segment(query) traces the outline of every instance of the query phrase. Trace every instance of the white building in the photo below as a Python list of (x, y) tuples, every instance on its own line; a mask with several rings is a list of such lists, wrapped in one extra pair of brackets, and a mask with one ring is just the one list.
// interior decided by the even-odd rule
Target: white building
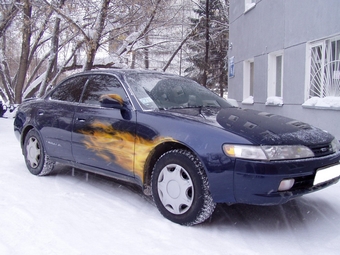
[(330, 132), (340, 139), (340, 18), (339, 14), (340, 6), (340, 0), (230, 0), (230, 23), (229, 74), (229, 97), (237, 100), (242, 107), (255, 109), (272, 113), (283, 115), (307, 122)]

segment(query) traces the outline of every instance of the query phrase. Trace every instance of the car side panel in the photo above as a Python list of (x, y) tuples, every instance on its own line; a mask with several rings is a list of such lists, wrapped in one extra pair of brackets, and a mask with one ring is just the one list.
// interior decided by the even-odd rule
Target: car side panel
[(73, 160), (72, 152), (71, 139), (73, 120), (74, 113), (76, 104), (65, 102), (60, 102), (48, 100), (40, 107), (35, 110), (35, 116), (31, 116), (35, 119), (36, 126), (42, 137), (45, 145), (45, 149), (48, 155), (55, 158), (59, 158), (65, 160)]
[[(149, 126), (153, 131), (153, 137), (148, 138), (154, 141), (154, 148), (160, 145), (156, 141), (176, 143), (180, 146), (185, 146), (195, 154), (201, 161), (206, 171), (207, 176), (209, 180), (209, 186), (212, 196), (215, 201), (222, 201), (230, 203), (235, 203), (233, 181), (234, 171), (234, 161), (225, 155), (222, 150), (222, 146), (224, 142), (235, 143), (240, 142), (247, 143), (247, 141), (223, 130), (217, 127), (213, 127), (198, 121), (186, 121), (185, 119), (166, 113), (163, 114), (151, 112), (138, 112), (138, 126)], [(151, 128), (149, 123), (153, 123)], [(150, 148), (150, 152), (154, 149)]]
[(130, 176), (134, 176), (134, 149), (136, 122), (136, 118), (131, 114), (131, 119), (124, 119), (120, 109), (115, 109), (84, 105), (80, 105), (77, 109), (75, 114), (72, 141), (72, 151), (76, 162), (85, 165)]

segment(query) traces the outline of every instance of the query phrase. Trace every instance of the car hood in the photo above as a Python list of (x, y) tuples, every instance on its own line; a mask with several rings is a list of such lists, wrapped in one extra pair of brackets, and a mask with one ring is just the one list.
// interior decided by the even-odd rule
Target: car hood
[(303, 122), (282, 116), (250, 109), (234, 108), (217, 109), (209, 108), (200, 109), (196, 108), (194, 109), (178, 109), (169, 111), (171, 114), (180, 115), (185, 118), (194, 120), (222, 128), (229, 132), (236, 134), (246, 139), (255, 144), (270, 145), (295, 145), (300, 144), (310, 146), (321, 144), (329, 144), (334, 138), (331, 134)]

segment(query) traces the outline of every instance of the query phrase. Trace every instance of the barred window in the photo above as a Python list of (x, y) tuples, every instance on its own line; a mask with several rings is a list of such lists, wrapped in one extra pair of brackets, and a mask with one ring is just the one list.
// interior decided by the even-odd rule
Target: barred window
[(310, 44), (310, 73), (309, 82), (306, 93), (308, 98), (317, 97), (323, 98), (326, 97), (340, 97), (340, 37), (325, 40)]

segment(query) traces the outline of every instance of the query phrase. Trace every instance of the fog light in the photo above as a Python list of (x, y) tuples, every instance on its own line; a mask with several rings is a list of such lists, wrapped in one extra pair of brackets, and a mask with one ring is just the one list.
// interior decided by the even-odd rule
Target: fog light
[(278, 191), (286, 191), (292, 188), (295, 182), (295, 180), (293, 179), (285, 179), (287, 180), (282, 180), (279, 186)]

